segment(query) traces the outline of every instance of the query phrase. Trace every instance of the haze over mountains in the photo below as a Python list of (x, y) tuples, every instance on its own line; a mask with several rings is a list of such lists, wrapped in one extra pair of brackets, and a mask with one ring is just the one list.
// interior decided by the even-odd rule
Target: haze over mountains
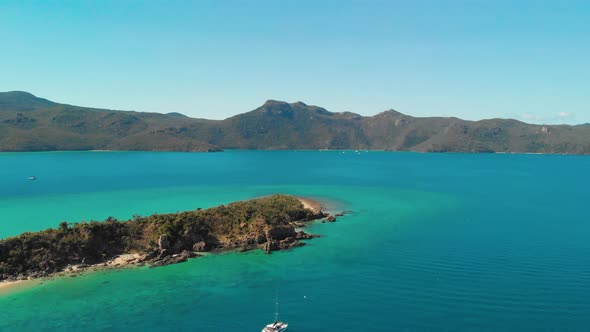
[(433, 152), (496, 152), (590, 154), (590, 125), (534, 125), (510, 119), (496, 119), (473, 121), (441, 117), (416, 118), (391, 110), (372, 116), (363, 116), (349, 112), (339, 113), (330, 112), (320, 107), (307, 105), (301, 102), (292, 103), (270, 100), (257, 109), (222, 120), (194, 119), (178, 113), (165, 114), (97, 109), (56, 103), (25, 92), (0, 92), (0, 151), (110, 150), (185, 151), (220, 151), (224, 149), (356, 149)]

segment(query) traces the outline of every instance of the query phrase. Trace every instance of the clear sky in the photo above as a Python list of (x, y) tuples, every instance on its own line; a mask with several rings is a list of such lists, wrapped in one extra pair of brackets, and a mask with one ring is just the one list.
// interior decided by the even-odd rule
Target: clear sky
[(77, 105), (116, 109), (161, 112), (181, 112), (194, 117), (220, 119), (257, 108), (268, 99), (299, 101), (324, 107), (331, 111), (349, 111), (371, 116), (390, 108), (415, 116), (449, 115), (470, 119), (509, 117), (537, 123), (590, 123), (590, 1), (501, 1), (449, 1), (437, 0), (379, 1), (263, 0), (241, 1), (206, 0), (182, 1), (144, 0), (51, 1), (3, 0), (0, 4), (0, 91), (23, 90), (51, 100)]

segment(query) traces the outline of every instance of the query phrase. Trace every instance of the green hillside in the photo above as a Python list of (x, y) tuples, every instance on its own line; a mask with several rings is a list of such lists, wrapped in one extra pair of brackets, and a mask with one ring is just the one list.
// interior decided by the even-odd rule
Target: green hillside
[(174, 128), (182, 127), (187, 120), (192, 123), (198, 121), (174, 114), (167, 115), (155, 113), (130, 112), (96, 109), (53, 103), (24, 92), (0, 93), (0, 151), (43, 151), (66, 150), (143, 150), (166, 151), (219, 151), (218, 147), (192, 139)]
[(17, 91), (8, 92), (0, 93), (0, 111), (13, 111), (24, 112), (31, 111), (39, 109), (43, 109), (55, 106), (57, 104), (52, 102), (45, 99), (39, 98), (31, 94), (26, 92)]
[(416, 118), (391, 110), (367, 117), (352, 113), (334, 113), (317, 106), (310, 106), (300, 102), (290, 103), (270, 100), (255, 110), (222, 120), (207, 120), (190, 118), (178, 113), (167, 114), (120, 111), (86, 108), (55, 103), (24, 92), (0, 93), (0, 151), (94, 150), (217, 151), (224, 149), (367, 149), (401, 151), (442, 152), (497, 152), (590, 154), (590, 125), (533, 125), (510, 119), (494, 119), (475, 121), (438, 117)]

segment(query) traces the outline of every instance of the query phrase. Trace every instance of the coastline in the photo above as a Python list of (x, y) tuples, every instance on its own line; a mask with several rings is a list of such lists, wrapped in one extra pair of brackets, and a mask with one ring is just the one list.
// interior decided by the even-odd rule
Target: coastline
[(0, 296), (10, 294), (23, 289), (29, 288), (47, 281), (62, 277), (67, 277), (109, 269), (118, 269), (143, 266), (134, 262), (141, 256), (138, 254), (125, 253), (115, 257), (109, 261), (85, 266), (81, 265), (71, 265), (62, 271), (46, 277), (15, 280), (6, 280), (0, 281)]
[(17, 291), (29, 288), (41, 283), (45, 280), (43, 279), (29, 279), (25, 280), (0, 281), (0, 297), (6, 295), (11, 294)]
[(322, 212), (322, 209), (324, 206), (321, 202), (308, 198), (297, 196), (295, 197), (303, 204), (304, 208), (310, 210), (316, 214)]
[[(72, 264), (67, 266), (62, 270), (46, 276), (40, 277), (29, 277), (25, 279), (11, 280), (4, 280), (0, 281), (0, 296), (12, 293), (16, 291), (31, 287), (56, 278), (68, 277), (105, 270), (139, 267), (150, 265), (150, 267), (162, 266), (160, 265), (153, 265), (148, 261), (146, 261), (144, 255), (137, 253), (123, 253), (114, 257), (109, 260), (93, 264)], [(170, 256), (174, 261), (162, 265), (173, 264), (183, 262), (190, 258), (236, 250), (241, 252), (251, 250), (256, 248), (243, 248), (237, 247), (235, 248), (218, 249), (207, 252), (192, 252), (187, 256), (183, 254), (174, 254)], [(308, 198), (296, 196), (292, 196), (302, 204), (303, 208), (311, 212), (316, 215), (322, 214), (322, 203), (316, 200)], [(293, 248), (294, 246), (277, 247), (271, 250), (282, 250)], [(298, 221), (296, 225), (301, 226), (308, 222), (302, 221)], [(305, 239), (316, 237), (318, 235), (306, 235)], [(271, 249), (258, 248), (269, 252)], [(310, 223), (315, 220), (309, 220)]]
[(9, 289), (14, 286), (25, 282), (29, 280), (16, 280), (14, 281), (4, 281), (0, 282), (0, 292), (4, 290)]
[(515, 151), (434, 151), (408, 150), (374, 149), (286, 149), (272, 148), (270, 149), (231, 149), (209, 150), (191, 150), (187, 151), (181, 150), (160, 150), (156, 149), (150, 150), (119, 150), (101, 149), (79, 150), (0, 150), (0, 154), (39, 153), (69, 153), (73, 152), (104, 153), (114, 153), (121, 152), (123, 153), (136, 152), (140, 153), (145, 152), (176, 153), (208, 153), (246, 151), (282, 151), (305, 152), (339, 152), (343, 153), (352, 152), (372, 153), (376, 152), (391, 153), (395, 153), (434, 154), (446, 154), (453, 155), (457, 154), (478, 155), (519, 155), (564, 156), (574, 156), (589, 157), (590, 153), (562, 152), (537, 152)]

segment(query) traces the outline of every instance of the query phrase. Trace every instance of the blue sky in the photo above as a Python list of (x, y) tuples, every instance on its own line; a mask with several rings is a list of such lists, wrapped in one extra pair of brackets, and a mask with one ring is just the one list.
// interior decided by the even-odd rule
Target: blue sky
[(291, 0), (221, 1), (133, 1), (129, 0), (73, 1), (42, 1), (4, 0), (0, 4), (0, 91), (23, 90), (53, 100), (77, 105), (116, 109), (161, 112), (180, 112), (196, 117), (220, 119), (256, 108), (268, 99), (299, 101), (324, 107), (332, 111), (350, 111), (369, 116), (391, 108), (415, 116), (454, 116), (470, 119), (509, 117), (537, 123), (590, 123), (590, 1), (433, 1), (321, 1)]

